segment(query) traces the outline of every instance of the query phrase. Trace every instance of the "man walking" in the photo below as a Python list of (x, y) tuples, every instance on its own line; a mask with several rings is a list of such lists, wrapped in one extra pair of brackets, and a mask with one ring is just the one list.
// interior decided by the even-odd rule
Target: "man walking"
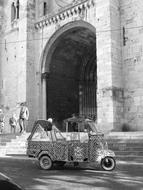
[(20, 132), (21, 133), (26, 131), (26, 121), (28, 120), (29, 116), (29, 111), (27, 105), (26, 107), (26, 103), (21, 103), (21, 107), (19, 116), (19, 120)]
[(2, 134), (4, 129), (4, 123), (5, 117), (2, 109), (0, 109), (0, 134)]

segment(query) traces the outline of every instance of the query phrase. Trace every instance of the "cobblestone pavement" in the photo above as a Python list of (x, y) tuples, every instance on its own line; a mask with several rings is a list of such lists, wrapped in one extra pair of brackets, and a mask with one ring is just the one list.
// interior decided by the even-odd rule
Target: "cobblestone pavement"
[(54, 168), (49, 171), (40, 170), (36, 161), (32, 159), (27, 159), (23, 158), (19, 159), (15, 158), (0, 158), (0, 172), (8, 176), (17, 183), (23, 187), (27, 190), (110, 190), (129, 190), (127, 189), (134, 190), (143, 190), (143, 162), (129, 161), (117, 161), (117, 166), (115, 170), (111, 172), (102, 171), (98, 169), (98, 170), (83, 167), (75, 168), (71, 166), (66, 166), (62, 168)]

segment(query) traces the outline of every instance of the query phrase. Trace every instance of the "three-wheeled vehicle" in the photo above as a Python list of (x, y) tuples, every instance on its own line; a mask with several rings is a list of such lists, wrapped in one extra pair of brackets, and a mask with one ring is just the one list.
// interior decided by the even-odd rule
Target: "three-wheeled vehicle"
[(47, 170), (51, 168), (54, 163), (62, 167), (66, 162), (74, 163), (75, 167), (79, 163), (93, 163), (98, 166), (105, 170), (110, 171), (114, 169), (116, 164), (114, 152), (108, 149), (108, 146), (103, 134), (97, 130), (95, 121), (85, 118), (78, 117), (70, 118), (63, 121), (62, 133), (56, 126), (49, 126), (47, 120), (37, 120), (34, 125), (32, 132), (28, 139), (27, 152), (28, 157), (34, 157), (39, 160), (39, 164), (42, 169)]

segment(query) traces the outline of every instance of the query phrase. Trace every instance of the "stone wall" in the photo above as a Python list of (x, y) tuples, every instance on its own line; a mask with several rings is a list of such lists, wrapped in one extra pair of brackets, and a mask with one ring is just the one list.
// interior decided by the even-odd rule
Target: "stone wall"
[(37, 75), (35, 61), (35, 56), (37, 53), (35, 47), (38, 42), (38, 39), (35, 38), (35, 25), (34, 27), (35, 19), (35, 1), (33, 0), (28, 0), (27, 7), (27, 24), (26, 28), (27, 34), (26, 32), (27, 37), (26, 56), (26, 76), (27, 74), (26, 81), (27, 85), (26, 86), (26, 99), (27, 101), (30, 114), (29, 121), (28, 131), (32, 129), (34, 121), (39, 118), (39, 103), (38, 105), (39, 100), (36, 91), (36, 89), (39, 88), (39, 84), (37, 79)]
[(141, 0), (125, 0), (127, 1), (122, 0), (120, 9), (121, 15), (121, 28), (122, 30), (124, 26), (124, 35), (122, 39), (125, 43), (122, 43), (123, 61), (124, 88), (125, 90), (125, 99), (124, 110), (125, 122), (129, 124), (130, 125), (130, 129), (135, 130), (143, 130), (143, 125), (142, 127), (143, 119), (143, 76), (142, 78), (143, 70), (143, 32), (143, 1)]
[(124, 97), (123, 78), (123, 74), (122, 55), (122, 49), (121, 32), (120, 28), (121, 28), (120, 9), (121, 3), (120, 5), (120, 0), (111, 0), (110, 3), (110, 7), (111, 25), (111, 50), (112, 68), (112, 95), (113, 105), (114, 123), (114, 129), (117, 130), (121, 130), (123, 122), (123, 115)]
[[(60, 19), (57, 21), (53, 21), (56, 19), (53, 14), (53, 17), (48, 21), (47, 19), (47, 21), (45, 20), (49, 17), (45, 17), (37, 19), (36, 30), (36, 38), (40, 39), (37, 44), (36, 47), (36, 52), (37, 50), (36, 57), (37, 72), (39, 76), (39, 82), (40, 86), (44, 86), (43, 81), (41, 85), (41, 71), (42, 69), (42, 72), (45, 72), (45, 67), (41, 65), (44, 65), (44, 56), (45, 58), (47, 56), (46, 51), (46, 49), (49, 43), (47, 42), (52, 41), (53, 41), (57, 39), (57, 35), (59, 37), (64, 31), (65, 33), (65, 28), (69, 28), (70, 30), (70, 24), (67, 23), (71, 23), (71, 27), (73, 26), (73, 22), (82, 20), (83, 21), (89, 20), (93, 23), (95, 23), (97, 21), (91, 18), (93, 17), (91, 16), (95, 15), (95, 7), (91, 4), (88, 8), (83, 11), (80, 11), (77, 6), (75, 12), (73, 10), (73, 13), (67, 12), (67, 10), (63, 11), (62, 10), (61, 14), (66, 14), (62, 16), (64, 17)], [(45, 96), (45, 90), (41, 89), (38, 93), (41, 101), (39, 101), (40, 115), (45, 118), (45, 110), (46, 104), (44, 100), (45, 97), (41, 97), (43, 96), (41, 95)], [(43, 23), (39, 22), (43, 20), (44, 21)], [(40, 71), (38, 70), (40, 67), (41, 69)], [(71, 10), (69, 9), (68, 9), (69, 12)], [(42, 23), (42, 27), (41, 25)], [(43, 98), (43, 102), (42, 100)]]
[[(12, 113), (16, 113), (17, 117), (19, 113), (20, 103), (26, 101), (26, 45), (27, 33), (26, 35), (27, 30), (26, 7), (27, 2), (25, 1), (20, 1), (20, 12), (19, 19), (14, 19), (16, 20), (11, 21), (11, 5), (13, 1), (11, 0), (7, 0), (9, 1), (4, 1), (3, 10), (3, 22), (2, 33), (1, 60), (1, 72), (2, 76), (1, 81), (2, 85), (0, 91), (2, 92), (0, 105), (4, 111), (5, 115), (5, 127), (4, 132), (10, 132), (10, 127), (8, 121), (12, 114)], [(17, 130), (19, 131), (19, 127)]]
[[(20, 18), (11, 22), (11, 6), (12, 0), (4, 1), (3, 8), (3, 24), (0, 24), (0, 34), (1, 38), (0, 53), (0, 105), (4, 110), (6, 117), (6, 126), (5, 131), (8, 132), (9, 130), (8, 120), (13, 112), (19, 113), (19, 104), (26, 101), (30, 110), (29, 130), (31, 130), (34, 120), (38, 118), (45, 118), (46, 111), (45, 92), (44, 82), (41, 79), (41, 74), (45, 71), (46, 59), (50, 45), (65, 31), (78, 24), (79, 28), (82, 24), (93, 27), (96, 31), (97, 61), (97, 121), (104, 130), (122, 130), (122, 124), (127, 122), (130, 126), (130, 130), (142, 130), (143, 114), (143, 83), (142, 76), (143, 68), (142, 64), (143, 40), (143, 23), (142, 19), (143, 15), (143, 0), (90, 0), (86, 2), (81, 0), (75, 5), (72, 0), (65, 1), (64, 7), (55, 4), (55, 1), (31, 0), (26, 0), (20, 1)], [(48, 8), (47, 15), (43, 16), (43, 2), (47, 2)]]
[[(37, 36), (43, 40), (39, 40), (39, 46), (38, 48), (39, 52), (37, 55), (36, 61), (37, 61), (36, 65), (41, 64), (39, 59), (42, 55), (44, 49), (46, 49), (49, 40), (55, 32), (58, 33), (58, 29), (62, 34), (62, 26), (64, 32), (64, 27), (68, 23), (75, 21), (84, 21), (90, 24), (95, 27), (97, 39), (97, 82), (98, 87), (97, 92), (98, 90), (97, 99), (97, 115), (98, 123), (105, 129), (109, 130), (118, 127), (122, 117), (123, 113), (123, 100), (122, 93), (123, 95), (122, 74), (121, 52), (120, 39), (120, 31), (113, 33), (112, 30), (117, 27), (120, 27), (120, 22), (119, 3), (117, 0), (116, 2), (108, 0), (106, 2), (103, 0), (92, 1), (91, 6), (84, 5), (87, 8), (80, 7), (74, 8), (78, 11), (71, 10), (73, 11), (68, 10), (61, 12), (57, 13), (56, 17), (53, 16), (51, 19), (46, 18), (37, 22)], [(116, 77), (119, 73), (120, 77)]]

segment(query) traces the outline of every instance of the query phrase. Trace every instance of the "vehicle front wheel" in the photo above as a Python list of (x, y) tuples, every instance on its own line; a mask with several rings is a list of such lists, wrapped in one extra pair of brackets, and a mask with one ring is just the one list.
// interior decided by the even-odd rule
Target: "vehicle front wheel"
[(101, 162), (101, 166), (104, 170), (108, 171), (112, 171), (115, 167), (116, 166), (116, 162), (114, 158), (112, 157), (107, 157), (103, 158)]
[(47, 170), (51, 169), (52, 165), (52, 161), (50, 157), (45, 155), (43, 157), (42, 155), (39, 159), (39, 164), (41, 168), (42, 169)]

